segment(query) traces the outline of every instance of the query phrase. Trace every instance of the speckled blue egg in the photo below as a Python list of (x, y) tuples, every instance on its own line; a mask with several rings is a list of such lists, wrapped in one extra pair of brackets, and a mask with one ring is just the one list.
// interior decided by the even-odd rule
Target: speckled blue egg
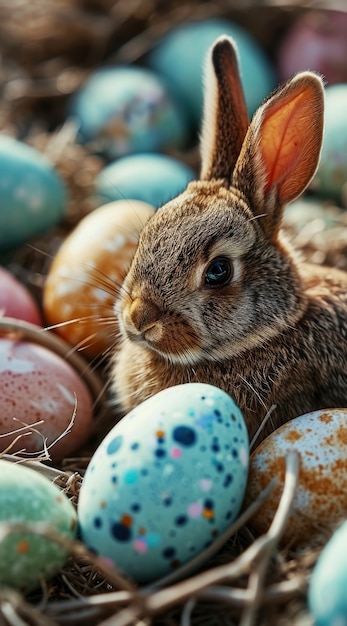
[(214, 18), (208, 20), (186, 23), (168, 33), (158, 44), (148, 56), (148, 65), (164, 77), (172, 91), (185, 106), (196, 126), (200, 127), (201, 121), (203, 101), (203, 72), (207, 51), (217, 38), (223, 34), (232, 37), (238, 46), (241, 76), (249, 112), (251, 116), (264, 98), (273, 90), (277, 83), (275, 71), (265, 53), (258, 43), (242, 26), (222, 18)]
[(346, 115), (347, 103), (347, 84), (339, 84), (327, 88), (325, 92), (325, 120), (323, 141), (320, 161), (316, 175), (312, 184), (313, 188), (324, 197), (329, 197), (336, 200), (341, 203), (344, 199), (344, 206), (347, 202), (347, 190), (346, 186), (347, 176), (347, 119)]
[(347, 626), (347, 522), (345, 521), (335, 532), (321, 553), (312, 574), (310, 583), (308, 596), (310, 609), (314, 617), (316, 626)]
[(173, 99), (160, 78), (149, 69), (131, 66), (101, 68), (94, 72), (83, 86), (72, 98), (69, 107), (69, 114), (76, 119), (79, 127), (79, 139), (83, 142), (91, 143), (96, 152), (104, 153), (110, 159), (133, 153), (157, 151), (183, 146), (186, 140), (188, 129), (183, 109)]
[(45, 157), (35, 149), (10, 137), (0, 135), (0, 251), (4, 251), (23, 244), (29, 239), (48, 230), (59, 222), (65, 213), (66, 205), (66, 194), (63, 181)]
[(138, 200), (148, 203), (157, 209), (183, 191), (190, 180), (196, 178), (195, 172), (183, 162), (168, 156), (156, 154), (141, 154), (124, 157), (106, 166), (97, 177), (95, 185), (95, 193), (100, 204), (117, 200)]
[(244, 497), (248, 471), (249, 446), (247, 431), (242, 414), (232, 399), (225, 392), (208, 384), (188, 383), (163, 390), (134, 409), (112, 429), (96, 451), (87, 469), (79, 496), (78, 516), (82, 539), (91, 549), (113, 561), (115, 566), (139, 582), (147, 582), (165, 575), (197, 555), (233, 522), (238, 514)]

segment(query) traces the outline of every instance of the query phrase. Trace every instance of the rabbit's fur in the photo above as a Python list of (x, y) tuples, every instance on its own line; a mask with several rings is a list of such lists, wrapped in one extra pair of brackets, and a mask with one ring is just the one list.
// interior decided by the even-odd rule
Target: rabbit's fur
[(252, 437), (269, 409), (276, 405), (264, 433), (302, 413), (321, 408), (347, 406), (347, 273), (300, 263), (286, 242), (280, 227), (284, 205), (303, 192), (317, 169), (322, 139), (324, 106), (322, 80), (311, 72), (301, 73), (275, 91), (260, 107), (249, 124), (234, 45), (228, 37), (221, 37), (213, 46), (209, 57), (201, 147), (202, 155), (201, 179), (190, 183), (183, 193), (158, 210), (143, 229), (132, 265), (125, 279), (117, 309), (123, 339), (115, 358), (112, 377), (117, 398), (125, 412), (163, 388), (185, 382), (207, 382), (226, 390), (241, 408)]

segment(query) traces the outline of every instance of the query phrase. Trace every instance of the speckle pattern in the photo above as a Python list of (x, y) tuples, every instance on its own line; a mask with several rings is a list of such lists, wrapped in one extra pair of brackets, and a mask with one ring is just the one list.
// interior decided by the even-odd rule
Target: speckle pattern
[(113, 559), (116, 565), (141, 583), (157, 578), (183, 563), (202, 550), (209, 541), (227, 528), (237, 516), (243, 499), (248, 474), (248, 435), (241, 412), (230, 397), (218, 388), (197, 382), (167, 389), (141, 404), (114, 427), (99, 447), (90, 463), (80, 492), (78, 515), (83, 540), (96, 552)]

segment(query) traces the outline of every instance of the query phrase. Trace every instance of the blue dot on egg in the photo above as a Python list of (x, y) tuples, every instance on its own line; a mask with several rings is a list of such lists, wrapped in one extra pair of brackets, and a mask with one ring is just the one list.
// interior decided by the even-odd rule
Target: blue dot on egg
[(137, 450), (139, 447), (139, 443), (135, 442), (133, 443), (132, 443), (130, 447), (132, 451), (133, 450)]
[(94, 524), (95, 528), (99, 528), (98, 529), (102, 527), (103, 523), (102, 524), (102, 519), (100, 517), (96, 517), (95, 519), (94, 517)]
[(175, 525), (178, 526), (184, 526), (188, 521), (188, 517), (185, 515), (179, 515), (175, 520)]
[(194, 429), (188, 426), (182, 425), (183, 426), (178, 426), (174, 429), (172, 434), (174, 441), (186, 447), (193, 446), (196, 442), (196, 433)]
[(224, 478), (223, 487), (227, 488), (233, 481), (233, 475), (231, 474), (226, 474), (226, 476)]
[(173, 558), (176, 554), (176, 549), (173, 547), (166, 547), (162, 552), (162, 554), (163, 558), (168, 559), (169, 559)]
[(132, 535), (131, 529), (127, 526), (119, 522), (115, 522), (111, 527), (111, 533), (112, 537), (118, 541), (123, 542), (131, 541)]
[(120, 435), (111, 440), (107, 447), (107, 451), (106, 449), (108, 455), (111, 455), (115, 453), (121, 448), (123, 441), (123, 437)]
[(155, 450), (154, 453), (157, 458), (162, 458), (166, 456), (166, 451), (164, 449), (160, 448), (159, 448)]
[(132, 504), (130, 508), (133, 513), (137, 513), (141, 511), (141, 505), (139, 503), (136, 503)]
[(135, 469), (130, 469), (124, 473), (124, 483), (127, 484), (132, 484), (136, 483), (139, 477), (139, 472)]

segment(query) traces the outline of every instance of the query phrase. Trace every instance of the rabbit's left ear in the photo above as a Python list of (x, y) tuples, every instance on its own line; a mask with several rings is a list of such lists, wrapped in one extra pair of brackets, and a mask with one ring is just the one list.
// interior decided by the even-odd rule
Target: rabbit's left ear
[(233, 171), (243, 143), (249, 124), (248, 114), (242, 86), (240, 78), (236, 46), (229, 37), (221, 36), (212, 47), (208, 56), (205, 77), (204, 111), (201, 138), (201, 155), (202, 163), (200, 179), (204, 180), (217, 179), (226, 179), (230, 184)]

